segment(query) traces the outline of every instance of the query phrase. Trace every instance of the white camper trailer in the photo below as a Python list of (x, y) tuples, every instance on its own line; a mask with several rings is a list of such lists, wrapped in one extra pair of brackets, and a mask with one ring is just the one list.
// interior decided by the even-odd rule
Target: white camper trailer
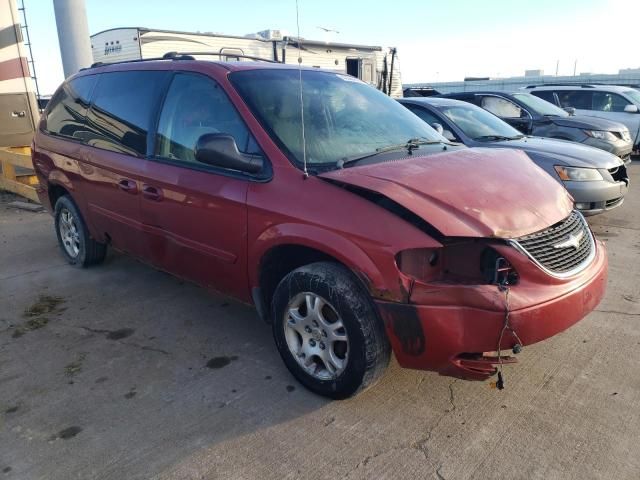
[(103, 63), (161, 57), (168, 52), (206, 52), (220, 54), (220, 59), (226, 61), (241, 61), (243, 55), (264, 58), (289, 64), (297, 64), (300, 56), (304, 66), (333, 70), (353, 75), (394, 97), (402, 97), (402, 88), (398, 56), (395, 48), (337, 43), (300, 39), (284, 35), (278, 30), (267, 30), (242, 37), (210, 33), (194, 33), (137, 28), (116, 28), (100, 32), (91, 36), (92, 49), (94, 61)]
[(30, 144), (39, 116), (38, 106), (36, 101), (35, 86), (30, 73), (27, 54), (23, 40), (22, 29), (18, 15), (18, 11), (14, 0), (0, 0), (0, 147), (22, 146)]

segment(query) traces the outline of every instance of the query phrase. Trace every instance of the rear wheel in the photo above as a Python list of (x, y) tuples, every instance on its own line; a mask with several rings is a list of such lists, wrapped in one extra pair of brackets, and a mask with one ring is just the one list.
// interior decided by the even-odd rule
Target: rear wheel
[(84, 267), (102, 262), (106, 255), (106, 245), (96, 241), (91, 237), (84, 221), (77, 207), (71, 198), (67, 195), (63, 195), (56, 201), (54, 213), (56, 231), (59, 245), (64, 256), (70, 264)]
[(374, 384), (381, 376), (389, 362), (390, 348), (382, 323), (368, 294), (350, 271), (340, 265), (327, 262), (320, 262), (298, 268), (287, 275), (276, 288), (272, 304), (273, 312), (273, 332), (276, 344), (285, 363), (294, 376), (305, 386), (318, 394), (337, 399), (349, 397)]

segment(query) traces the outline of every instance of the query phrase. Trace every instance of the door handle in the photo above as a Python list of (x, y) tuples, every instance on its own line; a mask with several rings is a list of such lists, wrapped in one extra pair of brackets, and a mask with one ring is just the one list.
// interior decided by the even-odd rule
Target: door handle
[(26, 116), (26, 112), (24, 111), (13, 111), (12, 110), (11, 115), (13, 118), (22, 118)]
[(162, 194), (162, 190), (159, 188), (144, 184), (143, 185), (142, 190), (142, 194), (146, 199), (157, 201), (161, 201), (163, 197)]
[(132, 180), (127, 179), (123, 179), (118, 182), (118, 187), (123, 191), (127, 193), (133, 194), (137, 194), (138, 190), (136, 182)]

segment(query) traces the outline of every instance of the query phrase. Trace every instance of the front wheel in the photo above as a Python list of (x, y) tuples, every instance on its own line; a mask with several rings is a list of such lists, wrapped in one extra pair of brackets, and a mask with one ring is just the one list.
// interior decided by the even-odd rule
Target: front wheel
[(341, 265), (327, 262), (320, 262), (298, 268), (287, 275), (276, 288), (272, 304), (273, 314), (273, 332), (276, 344), (286, 365), (293, 375), (305, 386), (318, 394), (336, 399), (349, 397), (373, 385), (381, 376), (389, 362), (390, 346), (382, 323), (368, 294), (351, 272)]

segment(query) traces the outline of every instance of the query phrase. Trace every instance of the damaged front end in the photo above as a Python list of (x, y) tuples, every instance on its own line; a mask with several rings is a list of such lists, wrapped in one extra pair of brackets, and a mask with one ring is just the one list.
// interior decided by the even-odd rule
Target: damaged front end
[[(503, 300), (505, 291), (518, 283), (520, 275), (510, 262), (494, 247), (498, 245), (504, 247), (507, 243), (494, 240), (456, 238), (442, 240), (443, 248), (408, 249), (396, 254), (396, 265), (404, 283), (409, 285), (408, 305), (394, 304), (387, 302), (378, 302), (388, 332), (400, 363), (407, 367), (438, 370), (437, 365), (418, 365), (414, 359), (426, 360), (438, 351), (433, 344), (428, 346), (426, 330), (422, 312), (427, 305), (453, 308), (457, 305), (470, 304), (476, 308), (487, 307), (497, 312), (501, 309), (506, 312)], [(464, 351), (447, 360), (455, 369), (446, 373), (459, 377), (481, 380), (495, 374), (497, 365), (516, 362), (515, 358), (489, 352)], [(494, 347), (498, 345), (498, 338), (502, 332), (496, 332)]]
[[(362, 166), (320, 174), (320, 178), (371, 202), (410, 224), (424, 234), (424, 249), (419, 243), (393, 249), (402, 239), (389, 240), (395, 266), (393, 275), (407, 293), (405, 298), (388, 298), (372, 293), (399, 364), (403, 367), (436, 371), (445, 375), (480, 380), (495, 374), (501, 365), (515, 361), (502, 353), (546, 339), (568, 328), (594, 309), (604, 295), (607, 273), (607, 260), (604, 245), (596, 241), (581, 214), (572, 210), (573, 202), (565, 190), (521, 152), (471, 149)], [(386, 275), (387, 284), (394, 283), (390, 275)]]
[[(512, 351), (517, 354), (522, 347), (550, 337), (568, 328), (594, 309), (604, 295), (607, 273), (607, 260), (603, 245), (596, 242), (588, 231), (591, 253), (586, 257), (574, 256), (573, 249), (564, 256), (580, 263), (572, 268), (569, 276), (544, 268), (524, 248), (517, 248), (512, 240), (482, 239), (442, 239), (443, 248), (405, 250), (395, 255), (398, 273), (409, 286), (408, 303), (396, 303), (380, 300), (376, 302), (398, 361), (402, 367), (437, 371), (442, 374), (472, 380), (483, 380), (497, 373), (502, 364), (516, 363), (515, 358), (504, 353)], [(543, 250), (541, 237), (535, 237), (537, 242), (528, 248), (543, 259), (550, 255)], [(565, 232), (556, 225), (550, 227), (552, 242), (563, 238)]]

